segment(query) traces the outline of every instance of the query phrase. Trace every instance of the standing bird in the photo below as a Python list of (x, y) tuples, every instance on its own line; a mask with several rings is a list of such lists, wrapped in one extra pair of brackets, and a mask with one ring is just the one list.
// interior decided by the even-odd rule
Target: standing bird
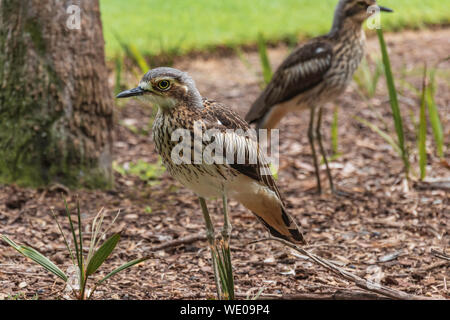
[[(138, 87), (119, 93), (116, 98), (124, 98), (136, 96), (158, 105), (158, 112), (154, 120), (152, 131), (157, 152), (161, 155), (164, 164), (170, 174), (181, 183), (198, 195), (207, 226), (208, 241), (212, 244), (214, 240), (214, 231), (206, 208), (205, 197), (224, 197), (224, 227), (222, 234), (228, 239), (231, 227), (225, 208), (227, 196), (237, 200), (256, 215), (273, 236), (295, 243), (304, 244), (304, 239), (293, 219), (287, 213), (279, 192), (258, 147), (257, 139), (244, 134), (251, 127), (235, 113), (220, 103), (202, 98), (193, 80), (188, 74), (176, 69), (163, 67), (150, 70), (143, 77)], [(204, 140), (194, 141), (196, 127), (200, 124), (201, 131), (211, 130), (214, 134), (214, 141), (223, 141), (223, 150), (232, 150), (231, 159), (236, 159), (240, 153), (245, 155), (244, 163), (233, 163), (236, 161), (228, 161), (230, 153), (216, 161), (203, 161), (207, 158), (195, 159), (196, 152), (206, 147)], [(183, 147), (183, 155), (180, 160), (179, 146)], [(180, 146), (179, 141), (180, 131), (184, 135)], [(251, 154), (256, 155), (254, 163), (250, 162)]]
[[(257, 129), (273, 129), (288, 112), (306, 109), (310, 108), (310, 119), (308, 131), (308, 135), (313, 157), (318, 189), (319, 194), (322, 191), (318, 164), (314, 143), (314, 119), (315, 107), (318, 106), (318, 117), (315, 132), (318, 140), (321, 153), (325, 162), (328, 178), (332, 192), (336, 193), (321, 138), (320, 129), (322, 113), (322, 105), (333, 100), (345, 91), (365, 53), (365, 35), (362, 24), (374, 12), (368, 9), (376, 4), (376, 0), (340, 0), (335, 10), (334, 19), (331, 30), (328, 34), (313, 39), (295, 49), (282, 63), (274, 74), (271, 81), (253, 104), (245, 119), (250, 123), (256, 123)], [(391, 9), (379, 6), (379, 11), (392, 12)]]

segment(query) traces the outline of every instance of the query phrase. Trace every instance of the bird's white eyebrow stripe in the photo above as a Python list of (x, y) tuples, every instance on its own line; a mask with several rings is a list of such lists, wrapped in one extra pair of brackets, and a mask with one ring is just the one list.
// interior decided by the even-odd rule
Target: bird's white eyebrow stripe
[(152, 87), (150, 83), (148, 82), (142, 81), (139, 83), (139, 87), (144, 90), (151, 90)]

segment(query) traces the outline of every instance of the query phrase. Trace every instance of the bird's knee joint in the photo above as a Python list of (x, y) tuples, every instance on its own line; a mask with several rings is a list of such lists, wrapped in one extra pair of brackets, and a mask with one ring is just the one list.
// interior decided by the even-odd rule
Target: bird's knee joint
[(215, 232), (213, 231), (207, 230), (206, 232), (206, 236), (209, 242), (214, 243), (215, 239)]
[(228, 238), (231, 236), (232, 227), (231, 224), (227, 224), (229, 225), (224, 226), (222, 230), (222, 236)]
[(315, 135), (313, 130), (311, 127), (308, 131), (308, 137), (310, 141), (314, 140), (315, 139)]
[(315, 131), (316, 135), (316, 137), (320, 138), (321, 136), (320, 127), (318, 126)]

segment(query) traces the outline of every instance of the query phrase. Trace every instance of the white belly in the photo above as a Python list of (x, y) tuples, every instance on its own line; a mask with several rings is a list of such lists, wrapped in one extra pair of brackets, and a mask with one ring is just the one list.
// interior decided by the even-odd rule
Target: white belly
[(212, 165), (206, 165), (202, 164), (200, 169), (192, 165), (172, 165), (171, 168), (170, 173), (173, 177), (187, 188), (190, 189), (199, 196), (207, 198), (212, 197), (221, 197), (226, 185), (229, 182), (217, 173), (217, 169)]

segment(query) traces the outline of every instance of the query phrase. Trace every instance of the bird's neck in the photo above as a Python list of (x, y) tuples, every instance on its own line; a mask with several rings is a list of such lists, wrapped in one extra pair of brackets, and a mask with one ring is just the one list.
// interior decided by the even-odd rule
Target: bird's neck
[(170, 113), (176, 112), (175, 110), (180, 108), (184, 108), (203, 109), (203, 103), (202, 98), (198, 91), (193, 91), (186, 94), (186, 95), (178, 99), (170, 99), (158, 102), (156, 102), (161, 112), (165, 115), (172, 114)]
[(188, 105), (194, 108), (196, 108), (200, 109), (204, 108), (203, 104), (203, 100), (199, 92), (197, 91), (196, 93), (189, 96)]
[(363, 26), (362, 27), (363, 22), (356, 21), (352, 19), (342, 19), (339, 17), (335, 17), (332, 28), (329, 34), (330, 37), (338, 40), (342, 41), (346, 39), (359, 38), (361, 37), (362, 33), (364, 33)]
[(195, 86), (188, 86), (187, 89), (186, 94), (184, 95), (182, 103), (190, 107), (191, 108), (197, 108), (202, 109), (203, 107), (203, 102), (202, 97), (198, 90)]

